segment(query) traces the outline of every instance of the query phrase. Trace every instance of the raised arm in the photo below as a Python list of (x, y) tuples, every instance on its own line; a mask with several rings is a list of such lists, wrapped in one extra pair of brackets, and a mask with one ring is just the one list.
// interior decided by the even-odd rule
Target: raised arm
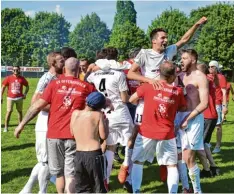
[(180, 48), (181, 47), (188, 42), (195, 32), (200, 25), (204, 24), (207, 20), (207, 18), (205, 17), (203, 17), (195, 23), (183, 36), (176, 44), (177, 48)]
[(23, 119), (20, 123), (16, 128), (14, 134), (16, 138), (19, 138), (19, 135), (24, 128), (25, 125), (30, 121), (37, 116), (37, 115), (43, 108), (44, 107), (49, 103), (42, 99), (40, 99), (35, 102), (35, 103), (31, 105)]
[(139, 75), (139, 71), (138, 71), (140, 67), (137, 63), (134, 62), (131, 66), (131, 67), (128, 72), (127, 77), (129, 79), (138, 81), (143, 82), (149, 82), (149, 78), (147, 78), (143, 76), (140, 74)]

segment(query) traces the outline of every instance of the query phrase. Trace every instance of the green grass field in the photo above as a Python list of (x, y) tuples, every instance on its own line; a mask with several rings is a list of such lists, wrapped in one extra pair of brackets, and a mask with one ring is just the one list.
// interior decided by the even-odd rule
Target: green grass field
[[(18, 193), (27, 181), (33, 167), (37, 162), (35, 152), (35, 138), (34, 127), (36, 119), (32, 120), (25, 128), (25, 129), (21, 134), (20, 139), (16, 139), (13, 134), (13, 132), (18, 123), (16, 111), (14, 111), (11, 118), (9, 132), (7, 133), (1, 133), (1, 167), (2, 171), (1, 182), (1, 193)], [(234, 102), (231, 101), (229, 107), (229, 112), (227, 116), (227, 120), (223, 127), (223, 140), (221, 153), (214, 155), (215, 160), (221, 171), (221, 175), (211, 178), (202, 179), (201, 183), (202, 189), (204, 193), (234, 193)], [(159, 181), (159, 169), (155, 160), (152, 164), (146, 164), (144, 169), (142, 189), (141, 191), (145, 193), (167, 193), (167, 185)], [(114, 163), (114, 169), (111, 178), (110, 188), (111, 187), (111, 192), (117, 193), (121, 193), (125, 192), (117, 180), (117, 175), (119, 167), (119, 164)], [(28, 96), (24, 103), (24, 114), (29, 106), (32, 95), (34, 92), (38, 79), (28, 79), (30, 83), (30, 88)], [(3, 129), (4, 120), (6, 109), (6, 99), (4, 96), (4, 102), (1, 109), (2, 113), (1, 115), (2, 131)], [(55, 186), (51, 183), (49, 184), (48, 192), (52, 193), (56, 192)], [(38, 187), (37, 184), (33, 191), (34, 193), (38, 193)], [(215, 137), (215, 133), (212, 138), (212, 144), (214, 147)]]

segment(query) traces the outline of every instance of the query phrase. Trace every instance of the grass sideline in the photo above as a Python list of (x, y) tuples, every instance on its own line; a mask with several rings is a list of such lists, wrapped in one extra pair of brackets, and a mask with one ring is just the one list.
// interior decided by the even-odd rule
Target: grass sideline
[[(16, 111), (14, 108), (11, 119), (8, 133), (1, 133), (1, 168), (2, 172), (1, 181), (1, 193), (19, 193), (27, 181), (32, 169), (37, 162), (35, 152), (35, 137), (34, 126), (36, 119), (32, 120), (25, 128), (21, 134), (20, 139), (16, 139), (13, 135), (13, 132), (18, 123)], [(201, 182), (202, 189), (204, 193), (234, 193), (234, 116), (234, 102), (230, 100), (229, 111), (227, 118), (227, 122), (224, 123), (223, 130), (223, 137), (222, 150), (220, 154), (215, 154), (214, 157), (217, 164), (221, 169), (221, 175), (213, 178), (202, 179)], [(143, 180), (141, 192), (148, 193), (167, 193), (167, 185), (159, 181), (159, 168), (154, 160), (153, 164), (146, 164), (144, 167)], [(113, 193), (127, 193), (118, 182), (117, 179), (117, 175), (120, 164), (114, 163), (113, 171), (110, 184), (112, 194)], [(28, 95), (24, 103), (24, 115), (30, 104), (30, 101), (35, 89), (38, 79), (29, 79), (30, 87)], [(6, 109), (6, 94), (1, 109), (2, 113), (1, 120), (2, 126), (1, 128), (3, 132), (4, 120)], [(49, 183), (48, 192), (51, 193), (56, 193), (56, 187), (51, 183)], [(33, 193), (38, 193), (38, 184), (33, 190)], [(215, 135), (212, 136), (212, 144), (214, 147)]]

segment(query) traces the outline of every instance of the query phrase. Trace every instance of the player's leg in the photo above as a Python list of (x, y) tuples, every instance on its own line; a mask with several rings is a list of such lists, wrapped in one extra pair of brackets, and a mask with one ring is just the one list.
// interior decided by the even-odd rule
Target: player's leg
[(146, 160), (152, 163), (154, 157), (156, 146), (156, 140), (150, 139), (138, 134), (136, 138), (134, 146), (133, 151), (132, 157), (133, 165), (131, 173), (132, 185), (133, 193), (139, 193), (141, 188), (143, 173), (143, 165)]
[(213, 151), (211, 152), (214, 153), (218, 153), (222, 150), (220, 149), (222, 137), (222, 105), (216, 105), (216, 110), (218, 115), (218, 119), (216, 125), (217, 130), (216, 133), (216, 145)]
[(22, 114), (23, 106), (23, 99), (19, 99), (21, 100), (18, 100), (14, 103), (16, 103), (16, 107), (18, 114), (18, 122), (20, 123), (22, 121), (23, 113)]
[(177, 166), (178, 157), (177, 154), (177, 149), (176, 140), (177, 139), (173, 138), (168, 140), (163, 140), (157, 141), (156, 149), (156, 153), (157, 159), (159, 165), (166, 165), (167, 167), (167, 177), (168, 193), (177, 193), (178, 189), (179, 177)]
[(10, 119), (13, 109), (14, 101), (10, 99), (7, 99), (7, 110), (5, 118), (5, 125), (4, 132), (7, 132), (8, 130), (9, 123)]

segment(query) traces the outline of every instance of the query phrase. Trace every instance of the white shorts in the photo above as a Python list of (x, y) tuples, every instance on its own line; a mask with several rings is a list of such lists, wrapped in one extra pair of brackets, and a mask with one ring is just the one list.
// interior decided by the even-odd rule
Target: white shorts
[(143, 116), (144, 106), (144, 101), (142, 100), (140, 100), (138, 106), (137, 104), (134, 120), (134, 124), (137, 125), (141, 125)]
[(174, 122), (175, 129), (176, 133), (176, 140), (178, 153), (181, 153), (182, 151), (181, 149), (182, 145), (181, 140), (181, 136), (179, 132), (180, 126), (184, 120), (190, 113), (191, 112), (177, 112), (176, 115)]
[(45, 131), (45, 133), (48, 129), (48, 112), (42, 111), (38, 114), (38, 116), (37, 121), (35, 127), (35, 131)]
[(109, 134), (107, 139), (106, 140), (106, 144), (109, 145), (117, 145), (115, 144), (119, 143), (123, 146), (126, 146), (130, 137), (132, 136), (133, 128), (133, 123), (131, 122), (119, 123), (113, 122), (110, 118), (109, 123)]
[(48, 162), (47, 147), (47, 138), (46, 140), (47, 131), (36, 131), (36, 142), (35, 146), (36, 150), (36, 154), (38, 162)]
[(159, 165), (172, 165), (177, 164), (177, 151), (176, 142), (175, 138), (168, 140), (158, 140), (152, 139), (145, 137), (138, 133), (137, 138), (136, 138), (133, 150), (132, 159), (133, 162), (137, 161), (141, 162), (145, 162), (146, 160), (152, 163), (154, 158), (155, 152), (156, 154), (157, 160)]
[(179, 131), (181, 139), (182, 145), (182, 150), (188, 149), (191, 150), (204, 150), (203, 136), (204, 126), (204, 118), (203, 114), (200, 114), (188, 122), (188, 126), (186, 129), (182, 130), (180, 129)]

